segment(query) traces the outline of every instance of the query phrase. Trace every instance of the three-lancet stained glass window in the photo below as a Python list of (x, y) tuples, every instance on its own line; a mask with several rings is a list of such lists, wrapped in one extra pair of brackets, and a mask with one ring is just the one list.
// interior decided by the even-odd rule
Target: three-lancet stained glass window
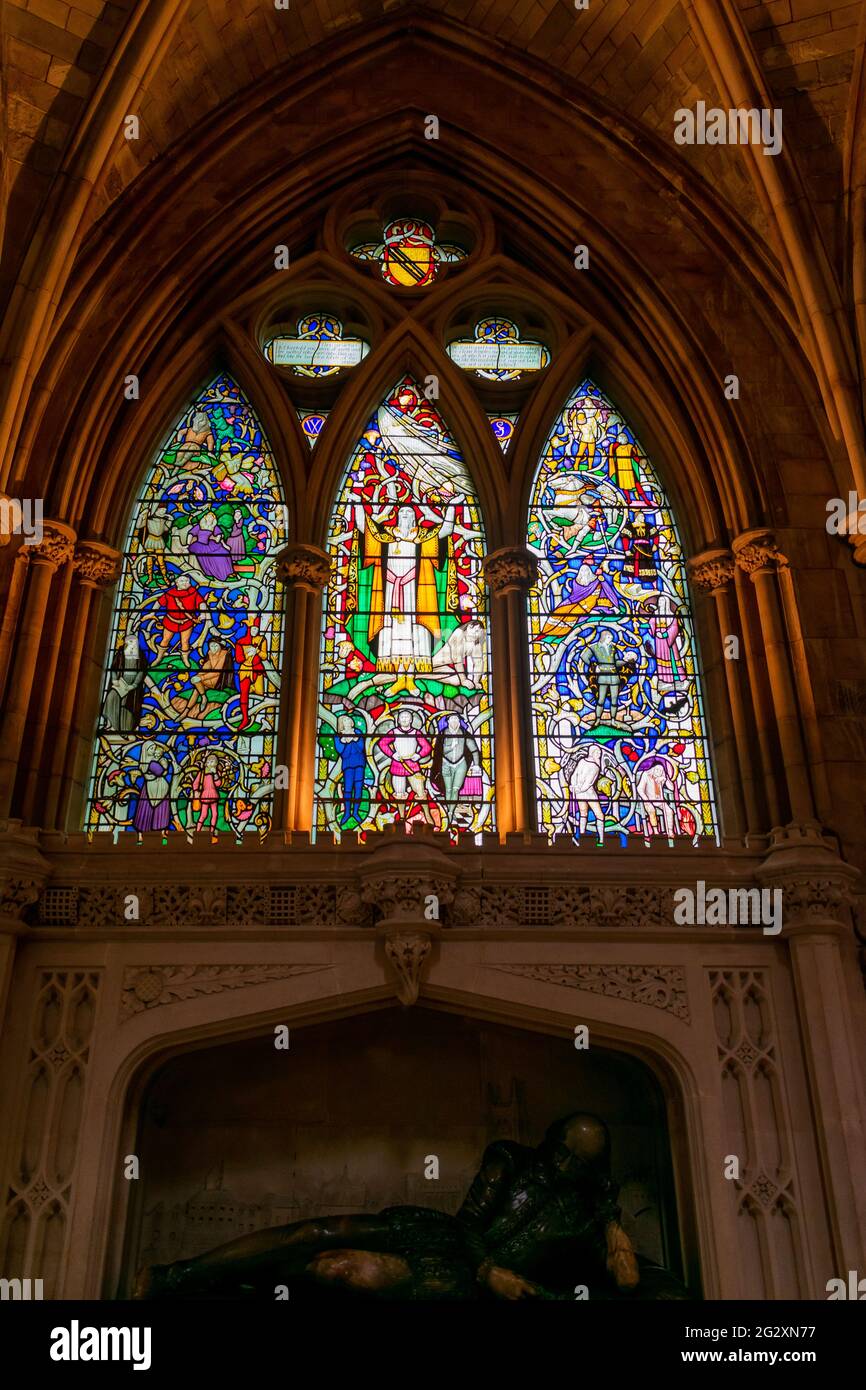
[(331, 522), (329, 544), (333, 567), (326, 595), (320, 682), (316, 826), (333, 832), (378, 830), (395, 821), (430, 824), (454, 836), (493, 828), (493, 740), (486, 585), (480, 571), (486, 544), (470, 474), (441, 416), (411, 377), (402, 377), (369, 420), (346, 468)]
[(242, 836), (251, 830), (265, 836), (271, 824), (283, 625), (282, 590), (276, 581), (276, 555), (286, 542), (286, 510), (271, 450), (247, 399), (231, 379), (222, 374), (209, 384), (173, 430), (150, 467), (128, 531), (104, 675), (86, 829), (101, 830)]
[(531, 692), (539, 828), (551, 833), (618, 835), (716, 837), (718, 833), (694, 632), (689, 605), (684, 558), (675, 523), (661, 485), (632, 429), (600, 390), (587, 379), (571, 396), (549, 435), (532, 490), (527, 543), (538, 559), (539, 579), (528, 598)]

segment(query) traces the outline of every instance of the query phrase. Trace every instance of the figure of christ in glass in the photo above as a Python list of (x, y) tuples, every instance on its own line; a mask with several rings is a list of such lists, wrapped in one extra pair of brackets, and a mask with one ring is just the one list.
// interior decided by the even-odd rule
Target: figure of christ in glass
[(321, 829), (365, 832), (394, 822), (427, 823), (454, 836), (493, 828), (493, 744), (486, 591), (480, 570), (485, 544), (471, 478), (441, 416), (410, 377), (403, 378), (371, 417), (346, 471), (333, 516), (329, 544), (333, 565), (325, 600), (320, 689), (316, 825)]

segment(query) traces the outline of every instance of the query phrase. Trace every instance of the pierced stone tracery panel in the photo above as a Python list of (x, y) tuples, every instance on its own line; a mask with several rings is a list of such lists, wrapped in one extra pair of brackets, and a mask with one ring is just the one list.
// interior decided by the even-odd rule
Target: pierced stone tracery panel
[(709, 972), (723, 1093), (723, 1140), (727, 1154), (739, 1158), (739, 1177), (731, 1180), (734, 1190), (744, 1296), (751, 1299), (808, 1298), (804, 1280), (806, 1268), (792, 1155), (790, 1119), (781, 1080), (772, 1006), (764, 972), (749, 970), (715, 970)]
[(0, 1247), (0, 1271), (6, 1278), (42, 1278), (45, 1298), (54, 1297), (65, 1253), (72, 1187), (79, 1144), (86, 1075), (100, 979), (99, 971), (43, 970), (31, 1020), (27, 1067), (26, 1093), (20, 1135), (13, 1153)]

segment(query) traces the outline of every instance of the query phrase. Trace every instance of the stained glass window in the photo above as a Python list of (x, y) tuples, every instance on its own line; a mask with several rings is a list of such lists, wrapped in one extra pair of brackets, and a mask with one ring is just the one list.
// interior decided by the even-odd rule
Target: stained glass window
[(298, 321), (296, 334), (278, 334), (265, 343), (265, 355), (273, 364), (289, 366), (296, 375), (311, 377), (336, 375), (345, 368), (356, 366), (369, 353), (369, 344), (363, 340), (352, 336), (344, 337), (344, 325), (332, 315), (318, 313), (303, 317)]
[(283, 625), (281, 590), (276, 584), (275, 557), (286, 541), (286, 510), (271, 451), (248, 401), (233, 380), (220, 375), (204, 390), (171, 433), (150, 467), (128, 531), (107, 657), (86, 822), (87, 830), (207, 834), (268, 833), (275, 780), (276, 732)]
[(533, 340), (521, 340), (519, 328), (512, 320), (501, 317), (487, 317), (476, 322), (473, 339), (456, 339), (447, 346), (448, 353), (457, 366), (487, 380), (517, 380), (526, 372), (538, 371), (550, 362), (550, 351), (540, 342)]
[(434, 280), (441, 265), (465, 259), (467, 253), (464, 248), (451, 243), (437, 242), (433, 227), (429, 223), (413, 218), (402, 218), (391, 222), (384, 227), (382, 241), (358, 244), (351, 249), (351, 254), (360, 260), (374, 260), (380, 263), (383, 279), (395, 286), (426, 286)]
[(707, 736), (702, 708), (699, 671), (682, 548), (664, 491), (635, 434), (607, 397), (588, 379), (572, 395), (550, 432), (532, 490), (527, 542), (539, 561), (539, 580), (528, 599), (532, 707), (539, 826), (550, 833), (618, 835), (718, 837)]
[(317, 411), (298, 411), (301, 428), (311, 448), (315, 445), (329, 415), (330, 410), (321, 410)]
[(518, 417), (518, 413), (501, 413), (488, 416), (494, 435), (498, 442), (503, 453), (506, 452), (513, 436)]
[(402, 378), (371, 417), (351, 457), (337, 499), (330, 529), (331, 577), (325, 599), (321, 671), (316, 824), (331, 831), (380, 829), (390, 822), (427, 823), (454, 836), (493, 828), (493, 770), (487, 594), (481, 571), (485, 540), (471, 478), (441, 416), (411, 377)]

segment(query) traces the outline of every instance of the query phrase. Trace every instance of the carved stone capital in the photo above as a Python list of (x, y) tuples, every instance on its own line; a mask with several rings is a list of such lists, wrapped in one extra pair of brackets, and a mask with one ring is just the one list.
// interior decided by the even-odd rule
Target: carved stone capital
[(71, 558), (76, 538), (74, 530), (63, 523), (55, 521), (44, 521), (43, 526), (43, 533), (41, 541), (28, 547), (33, 563), (45, 565), (55, 570)]
[(386, 929), (396, 925), (438, 922), (441, 908), (449, 906), (454, 897), (454, 883), (451, 879), (428, 872), (412, 873), (387, 873), (365, 876), (361, 889), (361, 900), (379, 915), (379, 926)]
[(288, 586), (299, 588), (318, 595), (328, 582), (331, 568), (331, 562), (329, 556), (317, 547), (309, 544), (293, 543), (286, 546), (277, 557), (277, 575), (281, 582)]
[(486, 556), (483, 561), (483, 571), (485, 579), (495, 597), (502, 597), (508, 593), (514, 591), (524, 594), (537, 583), (538, 570), (537, 559), (530, 551), (523, 547), (504, 547)]
[(36, 902), (49, 876), (49, 866), (38, 846), (36, 829), (22, 827), (20, 821), (9, 821), (0, 825), (0, 926), (13, 930), (22, 928), (25, 910)]
[(106, 545), (93, 541), (82, 541), (75, 547), (72, 563), (82, 585), (96, 588), (105, 587), (116, 582), (119, 577), (122, 557), (121, 553)]
[(852, 904), (854, 887), (860, 877), (858, 869), (842, 861), (834, 845), (823, 837), (817, 823), (793, 824), (774, 830), (767, 856), (755, 873), (763, 886), (782, 890), (782, 918), (786, 935), (818, 930), (832, 934), (847, 934), (853, 930)]
[(709, 593), (727, 588), (733, 579), (737, 567), (732, 553), (726, 549), (720, 548), (706, 551), (688, 561), (687, 569), (690, 581), (695, 587), (704, 592)]
[(752, 577), (760, 573), (787, 567), (789, 562), (777, 546), (775, 537), (771, 532), (759, 529), (743, 533), (733, 541), (733, 549), (738, 566)]
[(398, 1000), (408, 1006), (417, 1002), (424, 968), (432, 947), (432, 939), (429, 933), (417, 931), (413, 932), (396, 932), (386, 937), (384, 944), (386, 956), (396, 976)]

